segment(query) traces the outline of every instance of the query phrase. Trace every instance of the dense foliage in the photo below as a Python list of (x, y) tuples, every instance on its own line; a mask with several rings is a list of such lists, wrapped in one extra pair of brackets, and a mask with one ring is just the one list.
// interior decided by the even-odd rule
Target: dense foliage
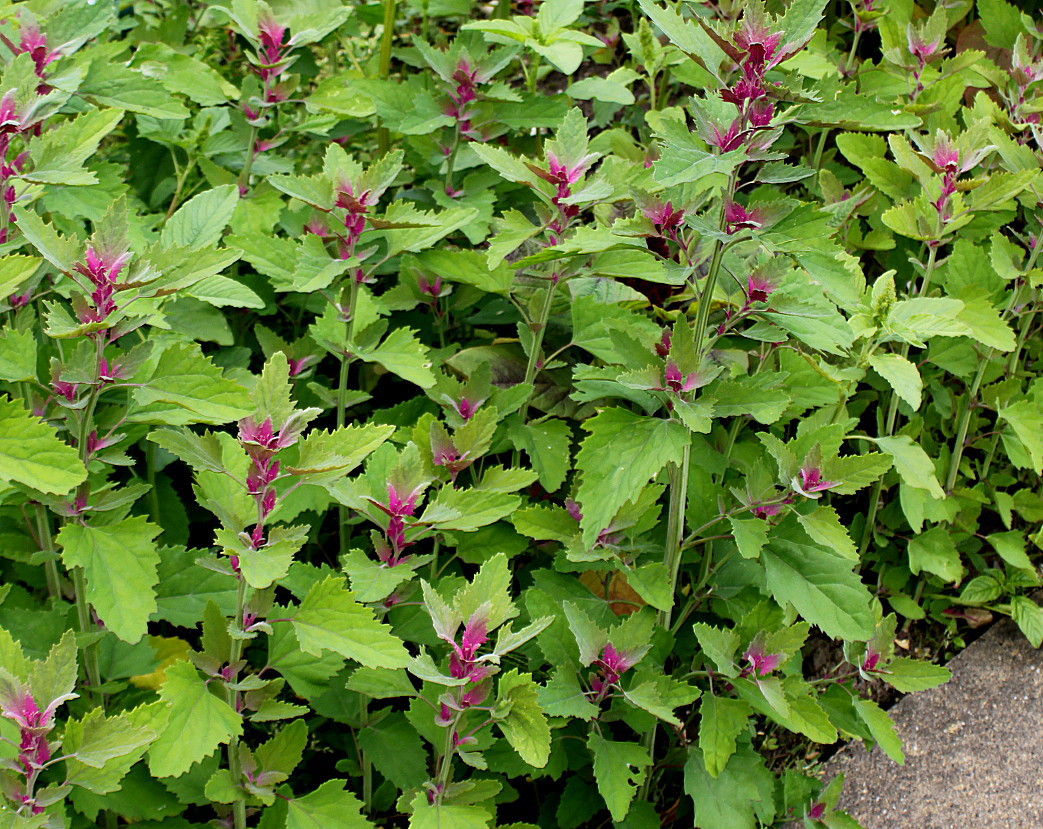
[(803, 764), (821, 746), (856, 737), (902, 761), (902, 747), (878, 699), (881, 686), (911, 693), (945, 681), (948, 672), (912, 652), (942, 629), (953, 640), (994, 613), (1010, 614), (1036, 646), (1043, 638), (1034, 560), (1043, 514), (1043, 389), (1038, 318), (1043, 30), (1003, 0), (758, 2), (351, 0), (32, 0), (0, 6), (0, 738), (0, 827), (284, 828), (683, 827), (745, 829), (802, 817), (808, 826), (855, 827)]

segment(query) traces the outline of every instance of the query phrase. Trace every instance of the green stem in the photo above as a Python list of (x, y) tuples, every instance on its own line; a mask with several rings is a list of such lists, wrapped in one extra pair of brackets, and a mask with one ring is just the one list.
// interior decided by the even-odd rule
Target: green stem
[[(97, 631), (92, 619), (92, 615), (90, 606), (86, 599), (86, 581), (83, 567), (75, 567), (70, 570), (75, 593), (78, 628), (82, 634), (93, 636)], [(98, 705), (104, 708), (104, 698), (100, 690), (101, 685), (100, 666), (97, 643), (93, 641), (84, 647), (84, 664), (89, 692), (91, 696)]]
[(818, 144), (815, 150), (812, 167), (816, 170), (821, 169), (821, 162), (825, 146), (827, 142), (830, 131), (827, 127), (821, 131)]
[[(233, 802), (233, 811), (234, 829), (246, 829), (246, 810), (245, 791), (241, 791), (242, 771), (239, 755), (239, 738), (232, 735), (227, 746), (227, 759), (229, 771), (236, 793), (236, 798)], [(247, 583), (240, 573), (237, 590), (235, 616), (232, 627), (237, 634), (242, 634), (242, 625), (245, 606)], [(235, 668), (231, 680), (225, 685), (225, 695), (228, 705), (238, 711), (238, 692), (228, 686), (238, 681), (238, 669)], [(233, 636), (231, 642), (230, 665), (234, 665), (241, 660), (244, 641), (240, 636)]]
[[(544, 338), (553, 302), (554, 293), (559, 280), (556, 272), (548, 279), (548, 283), (545, 289), (544, 300), (540, 308), (539, 317), (533, 322), (528, 323), (533, 337), (530, 348), (524, 380), (528, 384), (533, 384), (538, 371)], [(528, 421), (528, 403), (526, 403), (525, 410), (523, 414), (524, 420)]]
[(958, 425), (945, 487), (946, 494), (952, 494), (959, 472), (959, 468), (966, 445), (966, 440), (974, 404), (983, 378), (995, 350), (989, 348), (988, 352), (980, 362), (969, 391), (962, 399), (961, 408), (961, 413)]
[[(383, 27), (380, 45), (378, 64), (378, 76), (379, 80), (385, 80), (389, 77), (390, 69), (392, 46), (395, 30), (396, 0), (385, 0), (384, 7)], [(379, 155), (384, 155), (390, 150), (390, 136), (386, 127), (380, 126), (377, 133)]]
[(252, 125), (250, 131), (246, 158), (242, 169), (238, 178), (238, 185), (240, 192), (244, 192), (248, 188), (252, 167), (254, 160), (256, 143), (259, 129), (257, 125)]
[(510, 9), (511, 5), (510, 0), (497, 0), (496, 4), (491, 15), (491, 19), (508, 19), (510, 16)]
[[(874, 483), (870, 499), (870, 503), (859, 547), (859, 558), (863, 557), (867, 550), (871, 540), (881, 502), (883, 486), (883, 476)], [(929, 289), (937, 258), (937, 245), (930, 246), (928, 262), (925, 266), (923, 279), (918, 292), (918, 297), (924, 297)], [(897, 419), (898, 397), (892, 392), (890, 398), (882, 436), (892, 437)], [(901, 349), (901, 357), (907, 358), (911, 347), (907, 344)]]
[(42, 504), (36, 503), (34, 507), (36, 522), (37, 539), (41, 550), (49, 555), (44, 564), (48, 593), (53, 602), (61, 597), (60, 578), (56, 560), (53, 556), (54, 552), (54, 544), (49, 515)]
[(147, 482), (150, 488), (148, 502), (151, 522), (160, 526), (160, 503), (156, 483), (156, 470), (158, 447), (154, 442), (146, 440), (145, 445)]
[(445, 181), (445, 190), (448, 195), (453, 191), (453, 173), (460, 142), (460, 127), (458, 122), (454, 128), (454, 135), (450, 151), (447, 160), (447, 169)]
[(862, 31), (860, 28), (855, 31), (851, 47), (844, 66), (844, 70), (845, 74), (850, 75), (852, 71), (856, 55), (858, 45), (861, 37)]
[[(341, 429), (346, 423), (346, 408), (347, 390), (350, 366), (353, 360), (353, 355), (346, 353), (341, 356), (337, 390), (336, 412), (336, 428)], [(352, 343), (356, 307), (359, 289), (359, 284), (354, 274), (349, 276), (348, 302), (346, 311), (345, 330), (345, 338), (347, 343)], [(341, 556), (347, 554), (348, 536), (348, 525), (349, 509), (341, 504), (338, 508), (338, 528), (339, 552)]]

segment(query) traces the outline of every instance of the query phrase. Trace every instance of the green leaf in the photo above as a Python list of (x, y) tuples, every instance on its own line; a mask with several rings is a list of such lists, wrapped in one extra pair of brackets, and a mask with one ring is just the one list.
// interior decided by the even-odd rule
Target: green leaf
[(657, 675), (647, 680), (648, 673), (643, 673), (623, 692), (625, 698), (632, 704), (677, 728), (683, 725), (673, 712), (677, 708), (689, 705), (699, 697), (701, 691), (687, 683), (662, 675)]
[(160, 243), (164, 248), (179, 247), (195, 250), (214, 245), (219, 241), (222, 232), (231, 219), (239, 200), (239, 193), (236, 185), (230, 184), (213, 188), (195, 196), (181, 206), (166, 223), (160, 237)]
[(494, 523), (512, 513), (521, 501), (518, 496), (491, 491), (472, 489), (454, 489), (448, 485), (439, 490), (435, 498), (429, 502), (419, 521), (441, 530), (451, 530), (469, 532)]
[(778, 602), (792, 604), (807, 621), (819, 627), (830, 637), (864, 642), (872, 637), (875, 626), (870, 606), (870, 595), (857, 574), (852, 572), (850, 562), (824, 548), (802, 540), (792, 526), (788, 530), (784, 521), (761, 554), (761, 559), (764, 564), (768, 587)]
[(153, 775), (160, 778), (180, 776), (194, 764), (211, 754), (218, 746), (242, 734), (242, 718), (223, 700), (210, 691), (209, 683), (201, 678), (191, 662), (181, 660), (165, 669), (166, 680), (159, 691), (160, 698), (169, 705), (169, 717), (166, 727), (149, 749), (149, 767)]
[(580, 685), (576, 676), (569, 668), (555, 670), (550, 678), (538, 692), (538, 699), (541, 706), (548, 715), (558, 717), (575, 717), (588, 721), (597, 716), (599, 708), (590, 702)]
[(1012, 596), (1010, 601), (1012, 618), (1034, 648), (1039, 648), (1043, 642), (1043, 609), (1027, 596)]
[(131, 725), (130, 718), (126, 712), (112, 717), (106, 717), (100, 709), (94, 709), (78, 722), (78, 740), (75, 746), (70, 745), (69, 738), (68, 723), (63, 748), (64, 752), (83, 764), (96, 769), (102, 768), (111, 760), (134, 752), (140, 757), (145, 751), (136, 752), (137, 749), (144, 749), (156, 735), (148, 727)]
[[(134, 389), (134, 397), (140, 405), (152, 407), (148, 411), (132, 414), (131, 420), (178, 425), (189, 423), (220, 424), (240, 419), (252, 413), (254, 406), (246, 389), (238, 383), (224, 377), (221, 370), (213, 364), (210, 358), (203, 355), (197, 344), (180, 343), (167, 348), (162, 354), (150, 379), (140, 387)], [(164, 408), (154, 404), (168, 404)]]
[(847, 530), (843, 525), (837, 512), (832, 506), (819, 504), (811, 513), (806, 515), (798, 514), (797, 518), (804, 530), (813, 541), (820, 545), (837, 553), (846, 559), (855, 562), (859, 561), (857, 549)]
[(1034, 565), (1026, 552), (1027, 543), (1023, 532), (1014, 530), (1006, 532), (989, 534), (986, 539), (1004, 561), (1014, 567), (1021, 569), (1033, 569)]
[(985, 40), (989, 45), (999, 49), (1012, 50), (1018, 37), (1023, 31), (1020, 13), (1016, 7), (1002, 0), (976, 0), (978, 16), (985, 33)]
[(286, 829), (371, 829), (374, 825), (361, 814), (362, 804), (351, 792), (347, 791), (345, 781), (341, 780), (328, 780), (310, 794), (289, 800), (287, 806)]
[(501, 709), (507, 709), (507, 715), (496, 723), (523, 761), (537, 768), (543, 768), (549, 759), (551, 743), (551, 735), (546, 716), (540, 706), (537, 694), (537, 686), (529, 675), (512, 670), (500, 676), (498, 684), (497, 716)]
[(484, 807), (465, 805), (435, 805), (429, 803), (425, 792), (419, 792), (411, 802), (412, 814), (409, 825), (410, 829), (488, 829), (493, 817)]
[(583, 543), (589, 547), (593, 545), (601, 531), (606, 528), (623, 505), (636, 497), (642, 488), (670, 462), (679, 459), (689, 438), (688, 430), (680, 424), (660, 418), (642, 417), (622, 408), (609, 408), (583, 423), (583, 428), (590, 433), (583, 441), (576, 459), (576, 467), (582, 475), (576, 497), (582, 511)]
[(87, 474), (76, 450), (59, 439), (51, 427), (30, 414), (21, 403), (0, 396), (0, 480), (13, 481), (44, 493), (64, 495), (84, 481)]
[(327, 649), (369, 667), (400, 668), (409, 665), (409, 657), (400, 640), (393, 636), (388, 627), (376, 621), (371, 610), (355, 601), (353, 594), (346, 589), (343, 577), (329, 576), (312, 586), (299, 606), (290, 610), (289, 616), (303, 651), (317, 656)]
[(118, 109), (91, 110), (45, 131), (28, 146), (31, 160), (30, 171), (21, 174), (20, 178), (40, 184), (87, 185), (98, 183), (95, 174), (84, 167), (86, 160), (96, 151), (101, 140), (115, 128), (125, 114)]
[(870, 700), (855, 698), (853, 703), (858, 714), (868, 727), (873, 738), (887, 755), (898, 764), (904, 765), (905, 758), (902, 748), (902, 742), (895, 731), (893, 723), (888, 715), (875, 703)]
[(635, 743), (609, 741), (592, 731), (588, 739), (588, 746), (594, 757), (594, 774), (598, 788), (614, 821), (622, 821), (626, 816), (638, 787), (644, 780), (647, 768), (651, 763), (648, 753), (643, 747)]
[(81, 720), (66, 721), (62, 750), (69, 757), (66, 761), (66, 778), (68, 782), (97, 794), (103, 794), (118, 790), (122, 779), (134, 764), (139, 761), (156, 735), (157, 723), (165, 723), (166, 710), (162, 703), (156, 702), (106, 718), (100, 708), (93, 710)]
[(1018, 440), (1027, 451), (1031, 460), (1032, 467), (1037, 474), (1043, 474), (1043, 412), (1038, 405), (1031, 401), (1022, 399), (1012, 404), (998, 409), (998, 416), (1010, 426)]
[(224, 469), (221, 444), (216, 435), (210, 432), (199, 435), (187, 430), (163, 429), (148, 434), (147, 438), (195, 469), (222, 473)]
[(915, 412), (919, 407), (922, 399), (923, 383), (918, 370), (915, 365), (906, 358), (898, 354), (888, 353), (877, 353), (869, 356), (869, 364)]
[[(34, 381), (37, 376), (37, 342), (33, 329), (19, 331), (8, 325), (0, 331), (0, 379), (17, 382)], [(0, 292), (0, 296), (6, 295)]]
[(328, 432), (321, 430), (311, 430), (299, 444), (299, 456), (295, 462), (286, 464), (286, 470), (296, 475), (321, 476), (324, 480), (331, 472), (338, 478), (349, 473), (391, 436), (396, 429), (392, 426), (368, 423), (363, 425), (351, 425)]
[(392, 331), (377, 348), (358, 350), (357, 356), (367, 362), (377, 362), (392, 373), (422, 388), (429, 388), (435, 384), (435, 377), (431, 370), (431, 363), (427, 349), (419, 340), (412, 329), (399, 328)]
[(26, 281), (34, 275), (42, 261), (39, 257), (20, 255), (9, 255), (0, 258), (0, 296), (7, 297), (17, 292)]
[(908, 544), (909, 566), (913, 574), (918, 574), (924, 571), (934, 574), (947, 582), (957, 583), (963, 578), (964, 570), (960, 556), (949, 530), (944, 527), (936, 526), (926, 532), (912, 538)]
[(937, 665), (921, 660), (915, 660), (907, 658), (900, 658), (892, 661), (880, 673), (881, 678), (897, 690), (903, 693), (912, 693), (932, 688), (948, 682), (951, 677), (951, 671), (946, 667)]
[(745, 701), (724, 697), (719, 697), (708, 693), (703, 696), (700, 708), (699, 743), (707, 772), (714, 778), (718, 777), (736, 750), (736, 738), (746, 726), (752, 710)]
[(944, 500), (945, 494), (938, 483), (933, 462), (920, 445), (907, 435), (900, 435), (892, 437), (882, 437), (874, 439), (878, 446), (892, 457), (895, 468), (905, 485), (925, 490), (938, 500)]
[(62, 559), (66, 567), (83, 567), (87, 583), (87, 598), (107, 627), (121, 639), (131, 643), (137, 642), (147, 631), (148, 617), (157, 610), (155, 587), (158, 581), (159, 556), (155, 540), (162, 530), (140, 515), (112, 524), (95, 526), (86, 524), (66, 524), (55, 539), (62, 548)]
[(741, 556), (748, 559), (755, 559), (759, 557), (760, 553), (767, 541), (770, 525), (762, 519), (742, 519), (732, 516), (729, 520), (736, 546)]
[(570, 451), (572, 434), (568, 421), (557, 419), (549, 419), (535, 424), (518, 424), (510, 429), (510, 436), (516, 447), (526, 452), (543, 488), (551, 494), (559, 489), (571, 467)]
[(684, 770), (684, 791), (691, 797), (694, 809), (694, 825), (700, 829), (755, 829), (759, 826), (772, 824), (775, 813), (774, 801), (775, 778), (765, 766), (762, 758), (746, 743), (731, 757), (716, 778), (710, 775), (700, 749), (690, 747)]

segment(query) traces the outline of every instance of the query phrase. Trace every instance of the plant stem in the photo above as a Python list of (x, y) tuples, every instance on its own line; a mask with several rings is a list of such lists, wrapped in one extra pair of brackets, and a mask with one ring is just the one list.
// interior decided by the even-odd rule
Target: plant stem
[[(91, 609), (86, 597), (86, 581), (83, 567), (73, 567), (71, 571), (76, 600), (76, 606), (78, 627), (81, 633), (93, 635), (97, 630), (93, 622)], [(95, 702), (104, 709), (104, 697), (101, 692), (100, 665), (96, 640), (85, 645), (84, 652), (84, 664), (89, 691)]]
[[(245, 792), (238, 796), (241, 788), (242, 772), (239, 755), (239, 738), (232, 735), (227, 746), (227, 760), (230, 775), (238, 795), (232, 804), (233, 810), (234, 829), (246, 829), (246, 811)], [(247, 587), (245, 579), (239, 574), (236, 601), (236, 613), (232, 630), (241, 635)], [(238, 669), (235, 668), (230, 682), (226, 683), (225, 690), (226, 701), (234, 710), (238, 710), (238, 692), (228, 686), (238, 681)], [(230, 665), (234, 665), (241, 660), (244, 640), (238, 636), (233, 636), (231, 642)]]
[(447, 160), (447, 169), (445, 183), (445, 193), (450, 195), (453, 190), (453, 173), (460, 142), (460, 130), (459, 121), (454, 127), (454, 135), (450, 151)]
[(150, 487), (148, 501), (151, 522), (160, 526), (160, 503), (156, 485), (156, 467), (158, 447), (154, 442), (146, 440), (145, 445), (147, 482)]
[[(883, 476), (874, 483), (859, 548), (859, 558), (863, 557), (872, 538), (874, 528), (882, 497)], [(924, 297), (928, 291), (937, 259), (937, 245), (929, 246), (929, 254), (928, 261), (925, 266), (923, 280), (918, 291), (918, 297)], [(892, 390), (882, 436), (892, 437), (897, 419), (898, 399), (897, 395)], [(910, 347), (907, 343), (901, 350), (901, 356), (907, 359)]]
[(969, 391), (963, 398), (961, 406), (961, 413), (958, 425), (945, 487), (946, 494), (951, 494), (956, 482), (960, 464), (966, 445), (966, 439), (975, 399), (978, 393), (983, 378), (993, 354), (993, 349), (990, 348), (984, 358), (980, 360), (979, 365)]
[(49, 516), (44, 506), (37, 502), (34, 506), (38, 544), (42, 552), (51, 554), (44, 563), (44, 567), (49, 597), (53, 600), (58, 600), (61, 596), (60, 578), (54, 554), (54, 545)]
[[(544, 300), (540, 308), (539, 317), (529, 324), (533, 337), (528, 358), (524, 380), (528, 384), (533, 384), (537, 373), (538, 373), (543, 341), (553, 302), (554, 293), (559, 281), (558, 273), (554, 272), (551, 276), (545, 289)], [(526, 402), (522, 420), (528, 421), (528, 402)]]
[[(384, 8), (383, 27), (380, 45), (378, 64), (378, 77), (381, 81), (389, 78), (392, 46), (395, 30), (395, 21), (397, 0), (384, 0)], [(378, 155), (385, 155), (390, 148), (390, 139), (388, 129), (381, 125), (377, 130)]]
[(248, 148), (246, 158), (242, 169), (238, 178), (238, 186), (241, 193), (248, 189), (251, 171), (255, 155), (255, 149), (259, 128), (255, 125), (251, 125)]
[[(346, 404), (349, 369), (354, 357), (350, 354), (346, 353), (341, 356), (337, 390), (336, 413), (335, 413), (337, 429), (344, 427), (346, 420)], [(351, 273), (348, 294), (348, 301), (346, 310), (345, 331), (345, 338), (348, 343), (352, 342), (356, 308), (359, 289), (359, 283), (355, 275)], [(348, 536), (348, 522), (349, 512), (347, 506), (341, 505), (338, 508), (338, 529), (339, 553), (342, 557), (347, 552)]]

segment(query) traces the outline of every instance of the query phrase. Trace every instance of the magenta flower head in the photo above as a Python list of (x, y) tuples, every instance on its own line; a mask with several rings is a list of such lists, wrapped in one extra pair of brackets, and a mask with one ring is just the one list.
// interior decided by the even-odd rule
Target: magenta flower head
[(728, 202), (725, 207), (726, 234), (732, 235), (743, 229), (757, 229), (763, 226), (763, 215), (756, 209), (748, 210), (736, 202)]
[(836, 486), (839, 482), (824, 480), (820, 467), (806, 463), (799, 471), (799, 475), (791, 481), (792, 488), (806, 497), (813, 498), (818, 498), (821, 492)]
[(666, 364), (664, 375), (664, 380), (666, 389), (677, 394), (690, 391), (697, 387), (699, 382), (699, 377), (698, 372), (693, 372), (683, 375), (676, 363), (671, 361)]
[(569, 167), (558, 160), (554, 153), (548, 151), (546, 155), (548, 163), (548, 169), (546, 173), (536, 170), (537, 174), (552, 184), (564, 185), (571, 185), (578, 181), (596, 160), (599, 156), (595, 154), (587, 154)]
[(775, 291), (776, 287), (772, 281), (758, 274), (750, 274), (747, 278), (747, 303), (768, 301), (771, 294)]
[(685, 211), (680, 208), (675, 210), (671, 202), (661, 202), (657, 200), (643, 209), (643, 215), (652, 222), (659, 234), (673, 236), (684, 221)]
[(601, 669), (602, 681), (607, 685), (612, 685), (618, 683), (622, 675), (636, 664), (637, 660), (632, 653), (618, 650), (610, 643), (604, 646), (601, 654), (594, 664)]
[(743, 654), (743, 658), (748, 664), (739, 675), (744, 677), (751, 676), (755, 678), (767, 676), (776, 670), (782, 662), (783, 655), (779, 653), (768, 653), (758, 636), (751, 644)]

